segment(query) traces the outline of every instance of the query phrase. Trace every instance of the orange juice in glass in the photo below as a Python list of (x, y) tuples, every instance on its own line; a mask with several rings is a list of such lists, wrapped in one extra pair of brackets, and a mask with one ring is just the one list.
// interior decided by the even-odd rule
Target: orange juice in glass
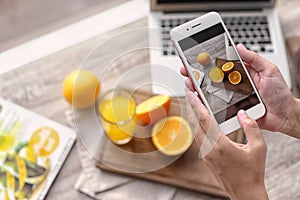
[(113, 142), (120, 145), (128, 143), (133, 137), (136, 125), (135, 123), (136, 119), (135, 114), (136, 104), (134, 99), (131, 94), (124, 90), (118, 89), (109, 91), (101, 97), (99, 105), (99, 112), (101, 117), (101, 121), (105, 132), (108, 138)]

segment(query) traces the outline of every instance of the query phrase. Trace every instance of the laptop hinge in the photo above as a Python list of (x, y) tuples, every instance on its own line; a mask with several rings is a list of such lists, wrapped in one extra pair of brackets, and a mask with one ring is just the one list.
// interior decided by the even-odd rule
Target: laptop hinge
[(186, 11), (165, 11), (162, 13), (172, 14), (185, 13), (189, 13), (204, 12), (216, 11), (217, 12), (247, 12), (245, 11), (250, 12), (248, 11), (253, 12), (261, 11), (264, 9), (238, 9), (240, 10), (233, 9), (235, 10), (231, 9), (229, 9), (223, 10), (225, 9), (219, 10), (213, 9), (215, 10), (209, 9), (204, 9), (202, 10)]

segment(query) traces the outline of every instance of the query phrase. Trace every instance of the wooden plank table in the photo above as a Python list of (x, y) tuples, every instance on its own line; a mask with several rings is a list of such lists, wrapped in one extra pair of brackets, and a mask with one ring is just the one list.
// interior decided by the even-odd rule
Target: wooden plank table
[[(113, 34), (138, 27), (146, 26), (146, 19), (137, 22), (92, 39), (80, 44), (67, 48), (64, 50), (51, 55), (0, 76), (0, 93), (2, 97), (56, 121), (63, 124), (69, 124), (66, 120), (64, 112), (71, 107), (62, 99), (61, 89), (61, 85), (65, 76), (72, 71), (79, 68), (82, 62), (89, 52), (98, 44), (108, 38)], [(276, 152), (268, 152), (268, 163), (266, 177), (269, 181), (271, 176), (275, 178), (273, 182), (268, 183), (268, 190), (272, 197), (283, 197), (294, 191), (299, 190), (299, 183), (297, 188), (287, 188), (285, 193), (279, 189), (287, 187), (279, 184), (283, 181), (287, 179), (294, 183), (299, 177), (300, 158), (295, 148), (295, 144), (300, 144), (293, 140), (288, 140), (290, 145), (284, 146), (280, 146), (280, 153)], [(76, 147), (74, 147), (49, 192), (47, 199), (67, 199), (80, 200), (89, 198), (75, 190), (73, 186), (81, 171), (81, 167)], [(278, 9), (282, 21), (284, 36), (288, 38), (300, 35), (300, 27), (298, 23), (300, 16), (299, 0), (282, 0), (278, 2)], [(266, 141), (269, 146), (269, 150), (278, 148), (275, 144), (287, 138), (278, 134), (266, 134)], [(285, 176), (275, 176), (279, 171), (287, 170)], [(175, 199), (180, 199), (180, 195)], [(282, 156), (277, 158), (275, 156)]]

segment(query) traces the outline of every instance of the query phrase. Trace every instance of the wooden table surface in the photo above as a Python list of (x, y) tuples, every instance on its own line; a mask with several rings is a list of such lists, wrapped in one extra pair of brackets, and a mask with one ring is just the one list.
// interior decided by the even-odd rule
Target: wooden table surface
[[(63, 99), (61, 90), (63, 80), (66, 75), (72, 71), (79, 68), (83, 60), (96, 45), (108, 38), (113, 34), (138, 27), (147, 27), (146, 18), (126, 26), (99, 36), (77, 45), (65, 49), (61, 51), (24, 66), (16, 70), (7, 73), (0, 76), (0, 93), (2, 97), (56, 121), (60, 123), (68, 125), (65, 115), (65, 111), (71, 108)], [(76, 146), (72, 150), (63, 167), (48, 194), (47, 199), (68, 199), (77, 200), (88, 199), (90, 198), (80, 193), (74, 189), (74, 184), (79, 175), (81, 168)], [(300, 28), (299, 24), (300, 14), (300, 0), (282, 0), (278, 2), (278, 9), (281, 19), (285, 38), (295, 37), (300, 35)], [(286, 158), (286, 166), (290, 163), (288, 158)]]
[(0, 25), (1, 29), (0, 34), (0, 52), (32, 39), (70, 24), (78, 21), (87, 17), (109, 9), (109, 8), (125, 2), (127, 0), (94, 0), (90, 1), (82, 0), (29, 0), (25, 1), (13, 0), (2, 0), (0, 3)]

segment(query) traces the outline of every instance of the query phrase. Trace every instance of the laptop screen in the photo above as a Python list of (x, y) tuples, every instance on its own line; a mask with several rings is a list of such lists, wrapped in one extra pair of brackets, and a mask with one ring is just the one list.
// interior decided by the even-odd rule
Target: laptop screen
[(150, 0), (151, 2), (151, 10), (156, 11), (190, 11), (213, 10), (239, 10), (260, 9), (264, 8), (273, 7), (274, 5), (275, 0)]
[[(223, 2), (224, 4), (224, 0), (157, 0), (158, 4), (171, 3), (193, 3), (197, 2), (195, 3), (208, 2)], [(255, 2), (269, 2), (269, 0), (249, 0), (251, 1), (247, 0), (231, 0), (226, 2), (252, 2), (250, 1)]]

